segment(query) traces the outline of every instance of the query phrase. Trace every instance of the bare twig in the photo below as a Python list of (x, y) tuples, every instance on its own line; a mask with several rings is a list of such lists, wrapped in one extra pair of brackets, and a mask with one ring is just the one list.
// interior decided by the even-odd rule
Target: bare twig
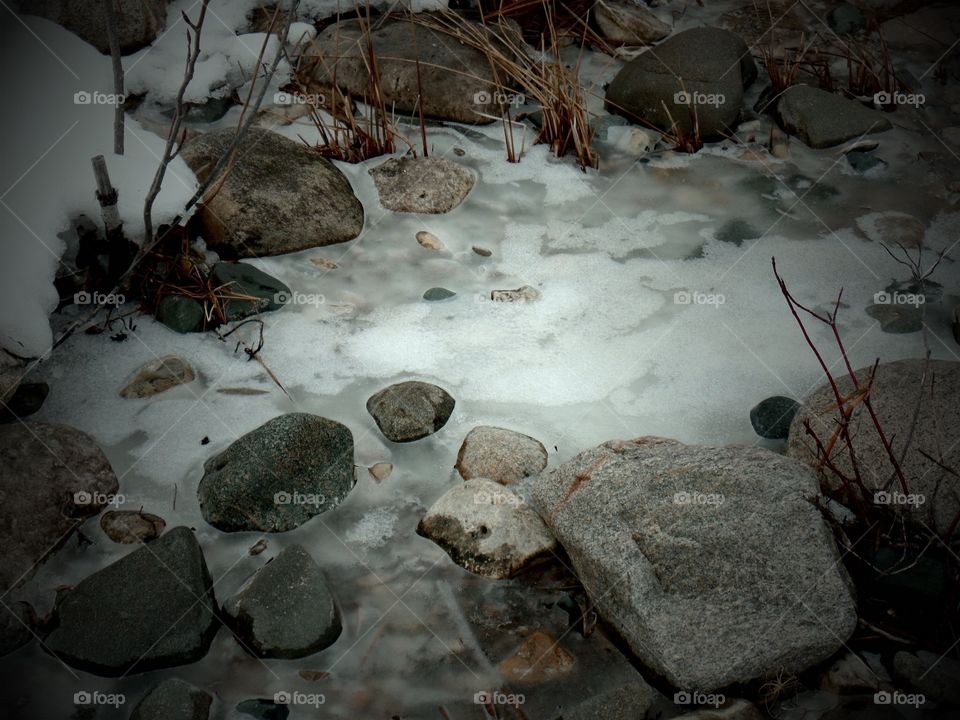
[(124, 155), (124, 132), (125, 128), (124, 91), (124, 77), (117, 25), (117, 15), (113, 0), (102, 0), (113, 71), (115, 103), (114, 132), (114, 153), (118, 155)]

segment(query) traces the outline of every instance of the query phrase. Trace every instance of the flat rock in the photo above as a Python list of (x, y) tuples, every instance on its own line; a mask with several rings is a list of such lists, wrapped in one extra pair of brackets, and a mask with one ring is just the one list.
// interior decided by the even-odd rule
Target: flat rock
[(643, 45), (652, 44), (668, 36), (672, 28), (660, 19), (643, 3), (632, 0), (598, 0), (592, 8), (593, 17), (602, 36), (611, 43), (626, 45)]
[(892, 334), (905, 334), (917, 332), (923, 329), (923, 313), (919, 308), (911, 305), (902, 305), (882, 303), (876, 303), (866, 306), (865, 313), (880, 323), (881, 331)]
[(660, 716), (649, 714), (659, 698), (659, 693), (648, 685), (639, 674), (632, 681), (614, 688), (587, 696), (579, 703), (568, 709), (564, 707), (563, 720), (596, 720), (600, 718), (607, 720), (635, 720)]
[(176, 527), (148, 546), (143, 546), (87, 578), (62, 595), (57, 607), (59, 624), (45, 640), (46, 648), (69, 665), (94, 674), (113, 677), (191, 663), (205, 655), (220, 624), (215, 617), (216, 604), (211, 580), (201, 548), (189, 527)]
[(448, 159), (440, 157), (392, 158), (368, 171), (377, 189), (381, 204), (386, 208), (395, 212), (429, 214), (440, 214), (448, 212), (461, 204), (474, 185), (475, 179), (473, 172)]
[(161, 535), (166, 526), (165, 521), (158, 516), (140, 511), (121, 510), (104, 512), (100, 519), (100, 525), (105, 534), (114, 542), (125, 544), (143, 543), (152, 541)]
[(381, 482), (389, 478), (392, 473), (394, 468), (393, 464), (386, 462), (378, 462), (368, 468), (368, 472), (376, 481)]
[(213, 699), (211, 695), (205, 691), (177, 678), (171, 678), (161, 682), (152, 688), (141, 700), (133, 710), (129, 720), (207, 720)]
[(205, 520), (218, 529), (228, 532), (251, 530), (270, 532), (285, 532), (336, 506), (346, 497), (354, 483), (353, 463), (354, 447), (352, 432), (340, 423), (308, 413), (291, 413), (276, 417), (238, 439), (222, 452), (206, 461), (197, 497)]
[(438, 302), (451, 299), (456, 296), (457, 293), (451, 290), (441, 287), (433, 287), (425, 291), (422, 296), (422, 299), (429, 302)]
[[(914, 441), (907, 450), (901, 465), (910, 493), (923, 503), (898, 502), (898, 497), (892, 497), (894, 507), (900, 508), (906, 517), (929, 524), (939, 533), (946, 533), (960, 510), (960, 502), (949, 473), (923, 455), (934, 453), (925, 438), (960, 438), (960, 406), (956, 402), (960, 389), (960, 362), (932, 360), (924, 377), (925, 360), (912, 359), (879, 364), (871, 392), (871, 403), (897, 458), (901, 457), (913, 420), (914, 410), (922, 396), (913, 435)], [(835, 429), (835, 397), (826, 382), (808, 396), (792, 422), (786, 453), (817, 469), (816, 447), (805, 433), (804, 424), (808, 422), (819, 437), (829, 439)], [(870, 491), (902, 492), (896, 479), (888, 486), (893, 470), (869, 415), (861, 404), (853, 411), (849, 429), (855, 440), (854, 445), (864, 484)], [(943, 444), (943, 456), (937, 459), (947, 467), (960, 467), (960, 445), (948, 443)], [(852, 475), (848, 453), (839, 441), (831, 459), (841, 472)], [(842, 397), (852, 392), (853, 384), (848, 376), (838, 376), (837, 384)], [(829, 491), (839, 493), (839, 483), (828, 474), (822, 474), (822, 482)], [(853, 371), (862, 385), (869, 376), (872, 366)]]
[(455, 467), (465, 480), (476, 478), (486, 478), (505, 485), (516, 482), (528, 476), (537, 474), (547, 465), (548, 459), (547, 451), (541, 443), (532, 437), (507, 429), (488, 426), (478, 426), (469, 432), (461, 445)]
[(945, 705), (960, 706), (960, 662), (950, 657), (945, 657), (940, 654), (926, 651), (911, 652), (901, 651), (894, 656), (894, 672), (896, 676), (924, 694), (927, 699)]
[[(276, 255), (348, 241), (360, 234), (364, 221), (363, 209), (346, 178), (335, 166), (312, 149), (271, 131), (252, 126), (246, 134), (237, 154), (237, 161), (218, 194), (200, 212), (200, 221), (207, 244), (221, 253), (241, 258)], [(195, 135), (184, 144), (181, 155), (200, 180), (204, 179), (234, 139), (235, 129), (230, 127)]]
[(794, 399), (781, 396), (774, 396), (765, 399), (752, 408), (750, 412), (750, 421), (756, 433), (763, 438), (772, 439), (784, 439), (788, 436), (791, 422), (800, 406)]
[(856, 225), (870, 240), (886, 245), (892, 250), (896, 249), (898, 243), (909, 248), (917, 248), (922, 246), (926, 233), (926, 226), (922, 221), (910, 214), (896, 211), (882, 211), (864, 214), (857, 218)]
[(435, 542), (446, 551), (457, 564), (472, 572), (494, 578), (506, 578), (517, 574), (539, 560), (550, 555), (555, 546), (555, 540), (538, 515), (515, 493), (494, 481), (485, 479), (473, 479), (452, 487), (433, 504), (418, 525), (417, 533)]
[(539, 291), (529, 285), (525, 285), (515, 289), (503, 290), (492, 290), (490, 296), (491, 300), (495, 302), (513, 303), (518, 302), (528, 302), (536, 300), (540, 297)]
[(392, 385), (376, 393), (367, 400), (366, 408), (385, 437), (393, 442), (411, 442), (433, 434), (444, 426), (453, 412), (455, 401), (443, 388), (422, 381), (407, 381)]
[(175, 386), (192, 382), (195, 377), (194, 370), (188, 362), (174, 355), (169, 355), (148, 363), (139, 370), (120, 392), (121, 396), (125, 398), (143, 398), (150, 397), (163, 392)]
[(889, 130), (892, 126), (884, 115), (857, 102), (822, 89), (804, 85), (795, 85), (783, 92), (776, 106), (778, 120), (787, 132), (798, 137), (809, 146), (818, 149), (832, 147), (866, 134)]
[(568, 553), (577, 574), (603, 616), (644, 663), (680, 689), (707, 691), (760, 677), (773, 670), (801, 670), (831, 655), (853, 631), (857, 617), (849, 583), (827, 525), (809, 500), (819, 495), (815, 477), (803, 464), (759, 448), (689, 446), (672, 440), (648, 437), (627, 441), (613, 441), (583, 452), (550, 473), (541, 474), (533, 483), (533, 503)]
[(890, 677), (877, 657), (873, 663), (851, 651), (847, 651), (834, 660), (821, 678), (821, 688), (836, 694), (849, 694), (873, 692), (890, 687)]
[(440, 251), (444, 250), (444, 243), (432, 233), (428, 231), (420, 231), (416, 233), (416, 241), (425, 249), (433, 251)]
[(224, 288), (224, 292), (228, 297), (224, 302), (226, 321), (230, 322), (259, 313), (280, 309), (291, 298), (291, 290), (286, 284), (248, 263), (221, 262), (214, 265), (211, 275), (216, 284)]
[[(381, 96), (386, 106), (400, 113), (417, 115), (421, 107), (425, 116), (467, 123), (490, 123), (491, 119), (482, 115), (499, 112), (493, 98), (497, 88), (489, 60), (484, 53), (447, 35), (402, 20), (380, 24), (368, 34), (377, 58)], [(356, 20), (345, 20), (325, 28), (306, 51), (300, 66), (311, 69), (311, 85), (321, 92), (334, 82), (355, 99), (372, 96), (367, 45), (362, 27)]]
[[(706, 139), (718, 138), (736, 126), (743, 102), (743, 89), (757, 77), (757, 69), (747, 46), (737, 34), (718, 28), (706, 27), (686, 30), (673, 35), (650, 51), (643, 53), (626, 64), (611, 81), (606, 92), (606, 103), (608, 111), (636, 121), (645, 121), (664, 131), (669, 131), (674, 124), (688, 134), (692, 134), (695, 114), (701, 135)], [(692, 105), (682, 101), (680, 93), (686, 93)]]
[(259, 657), (272, 658), (301, 658), (319, 651), (331, 645), (339, 636), (342, 629), (340, 615), (331, 591), (321, 569), (307, 552), (299, 545), (291, 545), (258, 571), (235, 595), (224, 602), (223, 610), (245, 649)]
[(55, 550), (68, 540), (79, 525), (87, 518), (97, 514), (118, 491), (118, 480), (105, 455), (89, 435), (70, 426), (42, 423), (0, 425), (0, 563), (0, 594), (4, 594), (24, 580)]

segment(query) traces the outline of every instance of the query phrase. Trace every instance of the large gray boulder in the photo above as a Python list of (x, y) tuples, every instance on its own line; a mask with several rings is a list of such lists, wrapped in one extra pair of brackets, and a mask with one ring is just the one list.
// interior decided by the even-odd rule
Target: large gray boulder
[(831, 92), (805, 85), (795, 85), (784, 91), (776, 105), (777, 119), (787, 132), (798, 137), (807, 145), (817, 149), (832, 147), (862, 135), (890, 130), (890, 121), (879, 112), (868, 108), (856, 101), (845, 98)]
[(556, 542), (539, 516), (517, 494), (495, 482), (485, 479), (474, 479), (452, 487), (433, 504), (419, 523), (417, 530), (419, 534), (432, 540), (445, 550), (457, 564), (472, 572), (494, 578), (508, 578), (521, 572), (553, 552)]
[[(89, 43), (105, 54), (110, 52), (105, 15), (102, 0), (20, 0), (17, 4), (21, 12), (46, 18), (60, 25)], [(130, 54), (152, 43), (165, 26), (168, 0), (114, 0), (117, 22), (117, 33), (122, 55)]]
[(351, 431), (340, 423), (308, 413), (290, 413), (275, 418), (238, 439), (223, 451), (206, 462), (198, 491), (198, 498), (203, 516), (213, 526), (227, 532), (251, 530), (270, 532), (284, 532), (295, 528), (317, 515), (335, 507), (346, 497), (353, 485), (354, 442)]
[(304, 657), (330, 646), (340, 634), (342, 629), (339, 611), (322, 571), (310, 555), (298, 544), (287, 548), (255, 574), (235, 595), (224, 602), (223, 610), (243, 646), (257, 657), (290, 659)]
[(118, 491), (118, 480), (105, 455), (89, 435), (69, 426), (39, 423), (0, 425), (0, 596), (28, 577), (39, 564), (71, 537), (76, 528), (87, 518), (97, 514)]
[[(440, 119), (469, 123), (489, 123), (493, 119), (482, 114), (498, 113), (495, 94), (497, 89), (490, 63), (484, 53), (446, 34), (406, 21), (399, 20), (385, 23), (369, 32), (376, 57), (382, 99), (387, 107), (401, 113), (418, 114), (421, 90), (423, 115)], [(372, 95), (367, 42), (359, 21), (347, 20), (327, 27), (305, 53), (300, 67), (310, 68), (313, 88), (321, 93), (334, 82), (357, 100)]]
[(64, 594), (57, 606), (58, 625), (45, 640), (45, 647), (66, 663), (81, 670), (103, 676), (119, 676), (195, 662), (205, 655), (219, 626), (212, 583), (201, 548), (190, 529), (182, 526), (173, 529), (157, 540), (136, 550), (85, 579)]
[(831, 655), (851, 635), (857, 620), (855, 604), (829, 528), (811, 502), (818, 494), (815, 476), (803, 464), (762, 449), (742, 447), (717, 448), (685, 445), (673, 440), (647, 437), (629, 441), (613, 441), (583, 452), (551, 473), (540, 475), (533, 485), (533, 502), (567, 552), (577, 574), (603, 617), (615, 627), (640, 659), (679, 689), (706, 691), (757, 678), (771, 671), (799, 671)]
[(455, 401), (444, 389), (432, 384), (420, 381), (406, 381), (389, 386), (371, 396), (366, 403), (366, 408), (385, 437), (393, 442), (401, 443), (414, 441), (433, 434), (444, 426), (453, 412)]
[(141, 700), (133, 710), (129, 720), (207, 720), (213, 699), (211, 695), (205, 691), (177, 678), (170, 678), (153, 687)]
[[(960, 362), (936, 360), (911, 359), (878, 364), (870, 396), (873, 408), (897, 458), (903, 457), (900, 466), (907, 482), (907, 494), (903, 492), (880, 438), (864, 405), (857, 405), (849, 424), (861, 477), (867, 489), (875, 493), (874, 499), (902, 512), (909, 519), (929, 525), (939, 533), (947, 533), (960, 512), (960, 490), (955, 476), (944, 468), (960, 468), (960, 406), (956, 400), (960, 393)], [(803, 406), (792, 421), (786, 453), (799, 459), (818, 471), (827, 492), (840, 493), (841, 483), (819, 465), (815, 443), (804, 430), (806, 423), (826, 444), (836, 429), (835, 395), (826, 381), (805, 399)], [(844, 442), (841, 438), (834, 446), (832, 462), (843, 474), (853, 477), (852, 465)], [(836, 379), (842, 397), (854, 391), (849, 375)], [(869, 379), (872, 366), (853, 371), (861, 386)], [(916, 424), (911, 431), (916, 410)]]
[[(364, 221), (363, 209), (348, 180), (334, 165), (311, 148), (263, 128), (251, 127), (240, 145), (233, 168), (216, 196), (199, 211), (204, 238), (209, 246), (231, 257), (253, 257), (275, 255), (348, 241), (360, 234)], [(235, 128), (226, 128), (192, 136), (183, 146), (181, 156), (202, 182), (234, 140)]]
[(691, 29), (678, 33), (627, 63), (612, 80), (606, 91), (606, 104), (609, 111), (636, 121), (648, 123), (667, 132), (675, 125), (689, 135), (693, 131), (695, 114), (701, 136), (706, 139), (719, 137), (736, 125), (743, 102), (743, 91), (757, 76), (756, 66), (744, 41), (737, 34), (718, 28), (707, 27)]

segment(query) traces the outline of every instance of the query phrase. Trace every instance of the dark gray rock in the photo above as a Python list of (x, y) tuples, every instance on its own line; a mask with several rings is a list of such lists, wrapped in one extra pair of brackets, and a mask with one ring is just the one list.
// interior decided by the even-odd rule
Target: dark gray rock
[(514, 576), (552, 553), (556, 545), (556, 541), (535, 511), (526, 505), (522, 498), (502, 485), (488, 479), (473, 479), (452, 487), (432, 505), (417, 527), (417, 533), (432, 540), (445, 550), (456, 563), (474, 573), (498, 579)]
[(31, 383), (20, 383), (15, 389), (7, 400), (0, 407), (0, 423), (16, 422), (18, 419), (27, 417), (39, 411), (49, 393), (49, 387), (47, 383), (41, 382)]
[(444, 389), (432, 384), (419, 381), (407, 381), (392, 385), (376, 393), (367, 400), (366, 408), (385, 437), (393, 442), (411, 442), (435, 433), (444, 426), (453, 412), (455, 401)]
[(878, 303), (867, 306), (865, 310), (868, 315), (878, 321), (883, 332), (894, 334), (904, 334), (918, 332), (923, 329), (923, 313), (918, 307), (910, 305)]
[(193, 382), (195, 375), (193, 369), (188, 362), (174, 355), (169, 355), (148, 363), (140, 369), (121, 391), (120, 395), (125, 398), (143, 398), (150, 397), (165, 391), (177, 385)]
[(381, 204), (386, 208), (396, 212), (427, 214), (440, 214), (448, 212), (461, 204), (475, 183), (475, 173), (443, 157), (424, 157), (412, 158), (406, 157), (392, 158), (368, 171), (377, 189)]
[(469, 432), (461, 445), (455, 467), (465, 480), (476, 478), (486, 478), (502, 484), (508, 484), (517, 482), (528, 476), (537, 474), (547, 465), (548, 459), (547, 451), (539, 441), (529, 436), (507, 429), (488, 426), (478, 426)]
[[(675, 124), (689, 135), (693, 131), (695, 109), (700, 133), (706, 139), (718, 138), (736, 125), (743, 101), (743, 88), (756, 78), (757, 70), (749, 50), (743, 40), (734, 33), (718, 28), (695, 28), (675, 34), (649, 52), (642, 54), (625, 65), (614, 78), (606, 91), (606, 104), (609, 111), (635, 120), (648, 122), (665, 131)], [(684, 99), (690, 99), (692, 104), (684, 103)]]
[(299, 545), (291, 545), (257, 572), (235, 595), (224, 602), (223, 610), (245, 649), (259, 657), (272, 658), (301, 658), (319, 651), (333, 644), (342, 631), (340, 616), (334, 598), (321, 569), (307, 552)]
[(827, 15), (827, 21), (830, 28), (839, 35), (858, 33), (866, 28), (866, 18), (861, 10), (856, 6), (846, 3), (842, 3), (831, 10)]
[(652, 716), (649, 714), (660, 694), (647, 684), (638, 674), (634, 681), (586, 698), (580, 703), (569, 709), (564, 709), (562, 720), (596, 720), (600, 718), (607, 720), (641, 720)]
[(346, 497), (353, 485), (354, 446), (352, 432), (342, 424), (319, 416), (303, 413), (292, 413), (276, 417), (232, 443), (227, 449), (206, 461), (197, 496), (204, 518), (213, 526), (227, 532), (254, 530), (269, 532), (285, 532), (301, 525), (316, 515), (335, 507)]
[(292, 294), (290, 288), (279, 280), (247, 263), (220, 262), (213, 266), (212, 273), (213, 280), (219, 285), (227, 285), (226, 292), (256, 298), (252, 300), (236, 298), (226, 300), (224, 304), (228, 322), (240, 319), (257, 313), (276, 310), (282, 307)]
[(807, 145), (817, 149), (832, 147), (854, 138), (891, 129), (891, 123), (881, 113), (868, 108), (856, 101), (847, 99), (831, 92), (805, 85), (795, 85), (783, 92), (776, 106), (776, 112), (779, 122), (787, 132), (798, 137)]
[(177, 678), (171, 678), (161, 682), (150, 690), (137, 705), (130, 716), (130, 720), (207, 720), (213, 699), (209, 693)]
[(456, 296), (455, 292), (443, 287), (433, 287), (424, 292), (422, 298), (429, 302), (437, 302), (450, 299)]
[(203, 305), (194, 299), (179, 295), (168, 295), (160, 301), (156, 314), (157, 320), (178, 333), (200, 332), (204, 328), (205, 316)]
[(738, 246), (742, 245), (743, 241), (749, 239), (754, 239), (760, 237), (763, 233), (757, 230), (748, 222), (737, 218), (728, 221), (716, 231), (716, 238), (722, 242), (730, 243)]
[[(266, 129), (250, 127), (238, 151), (236, 162), (218, 194), (199, 211), (203, 235), (209, 246), (227, 255), (241, 258), (275, 255), (352, 240), (362, 231), (364, 220), (363, 209), (345, 176), (331, 163), (311, 148)], [(235, 129), (231, 127), (195, 135), (182, 148), (182, 158), (202, 180), (234, 140)]]
[[(930, 525), (939, 533), (946, 533), (960, 511), (960, 498), (955, 490), (954, 478), (940, 465), (925, 457), (921, 451), (930, 452), (918, 438), (960, 438), (960, 405), (955, 401), (960, 394), (960, 362), (931, 360), (928, 368), (921, 358), (879, 364), (870, 394), (873, 408), (898, 459), (904, 452), (904, 445), (911, 436), (915, 439), (907, 449), (901, 465), (910, 493), (923, 503), (894, 503), (906, 516)], [(791, 425), (787, 454), (799, 459), (821, 472), (815, 445), (806, 433), (804, 425), (807, 421), (820, 438), (829, 439), (836, 426), (835, 396), (827, 382), (807, 396)], [(897, 481), (888, 486), (893, 470), (869, 415), (861, 403), (854, 411), (849, 425), (862, 478), (868, 490), (902, 492)], [(960, 467), (960, 444), (947, 442), (943, 446), (943, 456), (937, 458), (946, 468)], [(840, 471), (852, 477), (848, 452), (834, 452), (833, 462)], [(854, 390), (849, 375), (836, 378), (841, 396), (847, 396)], [(825, 472), (820, 479), (829, 491), (840, 491), (838, 480)], [(871, 365), (853, 371), (861, 384), (871, 375)], [(919, 410), (915, 427), (911, 430), (918, 402)]]
[[(59, 24), (89, 43), (106, 55), (110, 52), (103, 5), (100, 0), (21, 0), (17, 3), (22, 12), (43, 17)], [(130, 54), (152, 43), (166, 24), (167, 0), (117, 0), (115, 4), (117, 17), (117, 34), (122, 54)]]
[(272, 700), (264, 698), (255, 698), (242, 701), (236, 706), (236, 710), (241, 714), (248, 715), (258, 720), (286, 720), (290, 713), (289, 708), (285, 705), (276, 703)]
[[(382, 97), (387, 107), (402, 113), (418, 115), (422, 93), (422, 109), (425, 116), (460, 122), (485, 124), (493, 121), (482, 114), (500, 114), (494, 97), (497, 88), (490, 62), (482, 52), (447, 35), (400, 20), (379, 25), (369, 34), (377, 58)], [(363, 30), (357, 21), (345, 20), (327, 27), (305, 53), (300, 67), (310, 69), (314, 89), (323, 92), (333, 81), (357, 100), (371, 95), (368, 50)]]
[(750, 412), (750, 421), (755, 431), (759, 436), (769, 439), (784, 439), (788, 437), (791, 421), (800, 407), (799, 403), (791, 398), (780, 396), (774, 396), (765, 399), (752, 408)]
[(851, 151), (846, 154), (846, 159), (850, 166), (857, 172), (861, 174), (866, 174), (874, 170), (879, 170), (887, 167), (888, 163), (884, 160), (876, 156), (869, 152), (861, 151)]
[(24, 580), (55, 550), (68, 540), (79, 525), (87, 518), (97, 514), (118, 491), (118, 480), (107, 459), (93, 438), (77, 429), (63, 425), (37, 423), (0, 425), (0, 596)]
[(532, 501), (572, 560), (573, 567), (603, 617), (612, 624), (642, 662), (680, 689), (708, 691), (736, 682), (746, 682), (775, 670), (797, 671), (832, 655), (856, 627), (857, 615), (848, 580), (829, 529), (809, 499), (819, 496), (815, 477), (804, 464), (758, 448), (688, 446), (672, 440), (648, 437), (630, 441), (609, 442), (582, 453), (552, 472), (536, 477)]
[(960, 662), (942, 654), (922, 650), (915, 653), (903, 651), (897, 652), (894, 658), (894, 672), (897, 677), (924, 694), (928, 701), (933, 701), (939, 704), (960, 707)]
[(16, 602), (6, 598), (0, 606), (0, 657), (8, 654), (28, 643), (33, 636), (32, 625), (32, 609), (25, 602)]
[(189, 527), (176, 527), (148, 546), (143, 546), (85, 579), (62, 596), (57, 608), (59, 624), (45, 640), (46, 648), (70, 666), (101, 676), (117, 676), (191, 663), (205, 656), (219, 625), (215, 617), (216, 605), (211, 580), (201, 548)]

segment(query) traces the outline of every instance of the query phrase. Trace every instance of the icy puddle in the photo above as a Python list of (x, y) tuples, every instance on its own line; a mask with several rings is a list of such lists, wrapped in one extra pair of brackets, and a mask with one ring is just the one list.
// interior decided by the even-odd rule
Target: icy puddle
[[(286, 545), (300, 542), (326, 571), (342, 606), (344, 632), (333, 646), (304, 660), (257, 660), (222, 629), (207, 657), (194, 665), (111, 681), (68, 670), (37, 644), (0, 663), (0, 673), (31, 699), (23, 717), (61, 717), (65, 688), (123, 692), (131, 704), (163, 677), (181, 677), (218, 695), (229, 714), (240, 700), (291, 691), (324, 698), (322, 710), (293, 709), (302, 716), (440, 718), (442, 706), (454, 717), (478, 717), (473, 695), (486, 690), (523, 693), (526, 717), (541, 718), (630, 669), (601, 633), (569, 632), (573, 582), (558, 569), (526, 580), (495, 582), (469, 574), (414, 530), (425, 509), (458, 479), (452, 466), (464, 434), (480, 423), (511, 428), (536, 437), (549, 449), (551, 468), (585, 448), (610, 439), (660, 434), (687, 442), (758, 444), (747, 417), (752, 406), (769, 395), (804, 396), (821, 381), (821, 373), (788, 312), (771, 271), (771, 256), (799, 301), (825, 308), (844, 287), (840, 323), (854, 366), (923, 355), (922, 335), (888, 335), (863, 311), (877, 292), (907, 274), (855, 220), (875, 211), (906, 210), (928, 224), (926, 245), (937, 250), (955, 243), (960, 217), (902, 198), (913, 171), (896, 130), (883, 140), (886, 159), (903, 167), (897, 179), (854, 177), (839, 153), (814, 153), (792, 143), (793, 159), (775, 164), (735, 159), (743, 148), (717, 146), (692, 158), (663, 152), (632, 159), (601, 144), (600, 153), (619, 158), (588, 174), (534, 146), (519, 165), (505, 163), (500, 127), (431, 130), (429, 151), (474, 168), (480, 179), (462, 206), (447, 215), (423, 217), (392, 214), (381, 207), (367, 170), (383, 160), (343, 167), (367, 213), (365, 232), (355, 241), (254, 262), (293, 288), (295, 303), (265, 317), (263, 359), (290, 395), (283, 394), (260, 365), (234, 350), (237, 334), (256, 342), (253, 324), (222, 343), (214, 334), (179, 336), (143, 316), (122, 343), (101, 335), (76, 334), (35, 372), (52, 390), (36, 421), (69, 423), (88, 432), (103, 446), (118, 475), (126, 509), (140, 508), (196, 529), (221, 600)], [(288, 533), (269, 536), (263, 554), (249, 555), (260, 533), (222, 534), (202, 520), (195, 495), (205, 460), (273, 416), (292, 411), (312, 412), (348, 425), (356, 442), (357, 484), (343, 504)], [(405, 378), (440, 384), (458, 401), (453, 417), (439, 433), (406, 446), (387, 443), (363, 406), (370, 394)], [(130, 551), (105, 539), (94, 517), (81, 529), (88, 542), (72, 539), (27, 583), (28, 593), (41, 613), (49, 609), (55, 587), (73, 584)], [(521, 630), (551, 632), (575, 661), (565, 679), (512, 688), (496, 667), (520, 645)], [(175, 353), (193, 364), (199, 379), (142, 402), (117, 395), (128, 376), (147, 361)], [(934, 357), (953, 358), (946, 304), (927, 306), (928, 343)], [(492, 303), (490, 291), (534, 287), (540, 297), (530, 302)], [(948, 299), (960, 295), (960, 275), (948, 261), (935, 276)], [(377, 482), (365, 469), (378, 461), (396, 466), (389, 478)], [(427, 230), (442, 241), (444, 250), (426, 250), (414, 236)], [(435, 286), (455, 292), (451, 299), (428, 303), (421, 296)], [(310, 137), (307, 125), (277, 128), (290, 137)], [(97, 718), (126, 717), (127, 708), (98, 710)], [(78, 315), (54, 317), (55, 333)]]

